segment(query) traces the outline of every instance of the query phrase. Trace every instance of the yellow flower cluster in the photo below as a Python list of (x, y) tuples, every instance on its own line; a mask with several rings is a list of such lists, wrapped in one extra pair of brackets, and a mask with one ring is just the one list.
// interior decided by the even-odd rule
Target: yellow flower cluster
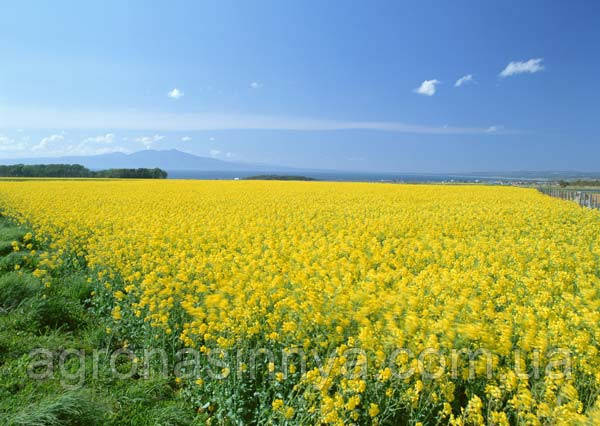
[[(101, 269), (100, 278), (113, 293), (112, 317), (116, 324), (140, 318), (158, 333), (173, 334), (186, 346), (206, 353), (259, 348), (306, 354), (306, 370), (294, 365), (284, 366), (276, 359), (264, 364), (264, 375), (274, 374), (273, 382), (254, 380), (255, 391), (269, 396), (266, 405), (281, 422), (347, 424), (412, 422), (465, 424), (572, 424), (598, 417), (600, 377), (600, 213), (524, 188), (307, 182), (211, 181), (29, 181), (0, 183), (0, 205), (5, 213), (32, 225), (37, 235), (46, 235), (57, 250), (85, 255), (89, 266)], [(198, 380), (197, 392), (216, 392), (206, 377)], [(224, 379), (236, 387), (235, 372), (242, 369), (231, 368)], [(123, 280), (120, 288), (109, 288), (116, 276)], [(60, 260), (46, 259), (49, 266)]]

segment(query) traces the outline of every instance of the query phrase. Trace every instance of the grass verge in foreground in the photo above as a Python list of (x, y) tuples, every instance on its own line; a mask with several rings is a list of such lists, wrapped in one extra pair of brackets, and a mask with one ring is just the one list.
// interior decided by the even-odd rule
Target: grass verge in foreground
[[(204, 419), (179, 394), (179, 387), (172, 377), (155, 374), (147, 378), (136, 377), (120, 379), (114, 372), (107, 355), (119, 347), (115, 339), (105, 332), (105, 318), (93, 309), (91, 300), (94, 288), (91, 272), (76, 263), (67, 262), (49, 275), (37, 276), (34, 272), (48, 248), (36, 241), (24, 226), (17, 225), (4, 217), (0, 217), (0, 425), (173, 425), (202, 424)], [(53, 358), (52, 372), (35, 361), (40, 353)], [(132, 362), (119, 358), (113, 367), (119, 368), (121, 363)], [(36, 368), (44, 370), (44, 379)]]

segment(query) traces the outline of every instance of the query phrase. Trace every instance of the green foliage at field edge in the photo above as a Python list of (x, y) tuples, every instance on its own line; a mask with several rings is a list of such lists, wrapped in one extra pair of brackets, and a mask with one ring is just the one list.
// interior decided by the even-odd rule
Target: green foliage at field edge
[[(40, 255), (46, 249), (35, 242), (28, 250), (23, 240), (28, 230), (0, 216), (0, 425), (22, 426), (91, 425), (177, 425), (204, 424), (203, 419), (189, 403), (180, 396), (178, 387), (172, 378), (158, 375), (147, 379), (120, 379), (111, 374), (107, 354), (118, 347), (117, 340), (108, 337), (105, 328), (106, 319), (89, 307), (94, 286), (92, 273), (84, 267), (69, 266), (58, 269), (54, 276), (39, 279), (32, 274)], [(66, 377), (56, 374), (42, 380), (31, 378), (28, 372), (32, 359), (32, 350), (48, 350), (57, 358), (66, 349), (77, 350), (84, 354), (85, 369), (80, 368), (81, 357), (70, 357), (63, 361), (65, 372), (85, 372), (84, 381), (75, 374)], [(88, 355), (95, 351), (100, 353), (97, 374), (91, 375), (93, 358)], [(21, 248), (15, 251), (15, 244)]]

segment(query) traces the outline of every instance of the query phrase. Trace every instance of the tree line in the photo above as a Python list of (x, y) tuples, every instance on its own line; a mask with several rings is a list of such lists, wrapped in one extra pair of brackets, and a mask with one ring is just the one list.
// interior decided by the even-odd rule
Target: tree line
[(67, 178), (72, 177), (95, 178), (125, 178), (148, 179), (165, 179), (167, 176), (167, 172), (159, 168), (140, 168), (130, 169), (124, 168), (93, 171), (79, 164), (47, 164), (31, 165), (18, 164), (14, 165), (0, 165), (0, 177), (62, 177)]
[(581, 186), (600, 186), (600, 180), (584, 180), (580, 179), (578, 180), (570, 180), (572, 181), (561, 180), (558, 182), (561, 187), (566, 187), (570, 186), (574, 187)]
[(268, 174), (266, 175), (258, 175), (245, 177), (244, 179), (249, 180), (282, 180), (289, 181), (287, 180), (294, 181), (315, 181), (316, 179), (309, 177), (304, 176), (288, 175), (280, 175)]

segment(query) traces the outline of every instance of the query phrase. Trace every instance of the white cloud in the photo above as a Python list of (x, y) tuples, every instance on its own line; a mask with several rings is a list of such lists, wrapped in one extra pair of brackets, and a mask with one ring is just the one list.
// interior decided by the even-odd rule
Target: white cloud
[(17, 142), (13, 139), (3, 135), (0, 135), (0, 151), (17, 151), (24, 150), (26, 146), (25, 143), (21, 142)]
[(34, 151), (45, 150), (47, 147), (47, 141), (39, 141), (41, 142), (35, 145), (31, 148), (33, 152)]
[[(76, 144), (67, 144), (65, 140), (65, 132), (61, 134), (56, 134), (48, 136), (40, 140), (38, 144), (31, 146), (24, 142), (25, 137), (22, 137), (20, 141), (1, 135), (0, 136), (0, 152), (5, 153), (15, 152), (9, 157), (16, 158), (22, 158), (25, 152), (30, 153), (35, 153), (39, 156), (50, 157), (69, 155), (95, 155), (114, 152), (130, 153), (132, 151), (120, 146), (90, 146), (90, 142), (82, 141)], [(64, 143), (53, 144), (52, 142), (64, 142)]]
[(191, 141), (191, 137), (187, 136), (185, 136), (181, 138), (181, 141), (185, 142), (190, 141)]
[(331, 120), (322, 118), (245, 114), (185, 113), (161, 113), (126, 110), (101, 111), (25, 109), (0, 107), (0, 129), (11, 129), (19, 126), (28, 129), (47, 129), (56, 128), (90, 130), (105, 128), (117, 130), (147, 132), (179, 132), (237, 130), (284, 130), (307, 131), (352, 130), (373, 130), (417, 134), (484, 134), (487, 127), (464, 127), (420, 125), (394, 121)]
[(55, 150), (51, 153), (54, 155), (96, 155), (110, 153), (115, 152), (130, 153), (131, 151), (125, 148), (120, 146), (100, 147), (96, 147), (90, 146), (84, 142), (82, 142), (76, 145), (68, 145), (63, 149), (59, 150)]
[(98, 143), (109, 144), (113, 143), (115, 139), (115, 135), (111, 133), (107, 133), (107, 134), (94, 137), (91, 137), (84, 139), (83, 143)]
[(13, 143), (14, 143), (14, 139), (12, 139), (6, 136), (2, 135), (0, 135), (0, 145), (9, 145)]
[(152, 136), (144, 136), (136, 138), (135, 137), (135, 141), (141, 143), (148, 149), (155, 143), (165, 138), (164, 137), (164, 136), (156, 134)]
[(228, 152), (225, 154), (227, 158), (230, 158), (234, 156), (235, 155), (231, 152)]
[(221, 154), (221, 151), (216, 149), (211, 149), (209, 152), (212, 157), (215, 157)]
[(474, 82), (473, 77), (471, 74), (469, 74), (459, 78), (455, 83), (454, 85), (455, 87), (459, 87), (464, 84), (466, 84), (470, 82)]
[(210, 141), (214, 141), (216, 139), (214, 137), (210, 137), (209, 139)]
[(169, 91), (167, 95), (171, 98), (174, 99), (178, 99), (184, 96), (184, 93), (178, 89), (176, 88), (175, 88), (170, 91)]
[(530, 59), (526, 61), (514, 61), (509, 63), (499, 75), (501, 77), (507, 77), (513, 75), (524, 73), (535, 73), (540, 71), (544, 69), (544, 67), (541, 63), (544, 58), (537, 58), (533, 59)]
[(131, 153), (131, 150), (128, 149), (124, 147), (118, 146), (114, 146), (116, 147), (108, 147), (98, 148), (92, 149), (92, 155), (96, 155), (100, 154), (117, 152), (126, 153)]
[(503, 130), (503, 126), (499, 125), (491, 125), (493, 126), (489, 126), (485, 131), (487, 133), (495, 133), (500, 131)]
[(263, 86), (262, 85), (262, 84), (256, 81), (254, 81), (250, 83), (250, 87), (253, 89), (257, 89)]
[(54, 142), (56, 142), (64, 140), (64, 136), (61, 134), (54, 134), (43, 138), (38, 144), (33, 146), (31, 149), (34, 151), (44, 150), (48, 148), (48, 144)]
[(434, 79), (432, 80), (425, 80), (418, 88), (414, 89), (414, 92), (420, 94), (428, 96), (433, 96), (436, 92), (436, 85), (441, 83), (440, 82), (439, 80)]

